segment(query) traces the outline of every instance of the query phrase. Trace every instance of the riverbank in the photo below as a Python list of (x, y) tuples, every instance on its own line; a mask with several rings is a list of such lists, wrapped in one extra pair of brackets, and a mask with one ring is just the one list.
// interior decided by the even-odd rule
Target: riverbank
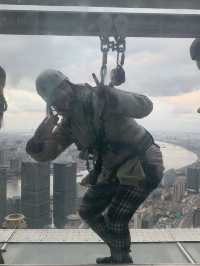
[(184, 167), (187, 167), (192, 164), (197, 162), (198, 160), (198, 155), (195, 153), (189, 150), (184, 147), (181, 147), (181, 146), (174, 143), (164, 142), (162, 141), (161, 143), (159, 140), (158, 144), (160, 145), (162, 153), (163, 153), (163, 157), (165, 169), (166, 171), (170, 169), (174, 169), (176, 170), (180, 169)]

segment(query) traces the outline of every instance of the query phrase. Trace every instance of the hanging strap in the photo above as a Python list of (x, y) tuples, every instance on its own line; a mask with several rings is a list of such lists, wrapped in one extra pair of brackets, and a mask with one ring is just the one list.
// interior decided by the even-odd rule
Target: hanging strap
[[(97, 115), (95, 113), (93, 103), (93, 93), (91, 92), (86, 103), (84, 107), (85, 115), (88, 119), (89, 116), (88, 122), (88, 126), (90, 126), (92, 130), (92, 134), (94, 137), (94, 145), (91, 149), (95, 150), (96, 156), (91, 156), (90, 152), (90, 148), (88, 148), (88, 156), (86, 164), (87, 168), (87, 169), (90, 173), (90, 184), (92, 185), (96, 184), (99, 173), (100, 174), (102, 167), (103, 160), (102, 155), (103, 151), (105, 148), (106, 143), (105, 138), (104, 117), (105, 104), (105, 100), (103, 96), (103, 90), (107, 88), (102, 88), (103, 84), (99, 84), (98, 90), (102, 90), (100, 94), (98, 96), (98, 100), (101, 105), (97, 106), (98, 109), (100, 109)], [(90, 161), (92, 161), (92, 169), (90, 166)], [(95, 123), (96, 118), (97, 122)], [(100, 91), (96, 93), (98, 94)]]

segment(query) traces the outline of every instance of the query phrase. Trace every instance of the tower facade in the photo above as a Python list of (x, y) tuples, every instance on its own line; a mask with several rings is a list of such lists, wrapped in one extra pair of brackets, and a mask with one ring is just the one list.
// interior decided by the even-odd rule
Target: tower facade
[(67, 221), (67, 216), (71, 214), (75, 213), (77, 204), (77, 194), (76, 175), (77, 167), (76, 163), (70, 163), (66, 164), (60, 163), (55, 163), (53, 166), (53, 205), (54, 223), (57, 228), (63, 228)]
[(194, 166), (190, 166), (192, 167), (188, 167), (187, 172), (187, 189), (194, 191), (196, 193), (200, 192), (199, 191), (200, 183), (200, 167)]
[(26, 218), (26, 221), (29, 228), (42, 228), (50, 223), (50, 167), (49, 163), (24, 162), (22, 163), (21, 190), (21, 199), (22, 211)]
[(0, 167), (0, 225), (2, 224), (6, 215), (7, 211), (7, 169), (4, 167)]

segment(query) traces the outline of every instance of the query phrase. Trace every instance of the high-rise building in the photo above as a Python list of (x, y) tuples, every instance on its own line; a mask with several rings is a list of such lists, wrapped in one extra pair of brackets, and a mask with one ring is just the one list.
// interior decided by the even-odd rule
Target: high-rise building
[(13, 158), (14, 153), (15, 155), (16, 150), (15, 148), (9, 147), (8, 148), (0, 150), (0, 165), (3, 166), (10, 166), (10, 162), (11, 158)]
[(19, 159), (15, 158), (16, 159), (11, 159), (10, 162), (10, 170), (17, 174), (19, 174), (21, 170), (21, 161)]
[(198, 166), (192, 166), (187, 168), (187, 189), (197, 193), (199, 192), (200, 184), (200, 167)]
[(5, 163), (5, 154), (4, 150), (0, 150), (0, 165), (4, 165)]
[(193, 213), (193, 218), (192, 216), (193, 220), (193, 226), (194, 228), (199, 227), (200, 227), (200, 208), (199, 207), (195, 209)]
[(151, 213), (147, 213), (143, 215), (145, 216), (142, 217), (142, 221), (141, 228), (145, 229), (146, 228), (152, 228), (154, 223), (153, 216)]
[(180, 202), (184, 195), (185, 191), (186, 181), (185, 176), (177, 176), (177, 179), (173, 187), (173, 197), (174, 201), (179, 202)]
[(7, 198), (7, 213), (21, 213), (21, 196), (14, 196), (11, 198)]
[(0, 167), (0, 226), (4, 220), (5, 217), (7, 212), (7, 172), (6, 168), (2, 167)]
[(22, 163), (21, 195), (21, 201), (22, 211), (26, 218), (27, 223), (29, 228), (42, 228), (50, 223), (50, 167), (49, 163), (24, 162)]
[(143, 215), (143, 211), (137, 210), (137, 211), (134, 215), (134, 228), (137, 229), (138, 229), (142, 228), (142, 221)]
[(57, 228), (63, 228), (67, 220), (67, 216), (76, 212), (77, 200), (76, 174), (76, 171), (77, 167), (76, 163), (62, 164), (64, 163), (54, 163), (53, 168), (53, 207), (54, 223)]
[(175, 183), (176, 179), (176, 173), (175, 169), (170, 169), (165, 172), (161, 182), (164, 187), (170, 187)]

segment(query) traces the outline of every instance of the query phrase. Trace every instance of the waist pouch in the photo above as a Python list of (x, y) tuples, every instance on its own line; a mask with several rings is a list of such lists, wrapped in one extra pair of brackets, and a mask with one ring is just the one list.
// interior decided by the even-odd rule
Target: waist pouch
[(120, 151), (120, 148), (130, 150), (130, 156), (125, 159), (121, 164), (117, 166), (114, 172), (114, 174), (118, 179), (121, 184), (130, 185), (138, 185), (143, 183), (146, 181), (146, 177), (148, 174), (149, 169), (145, 166), (145, 169), (143, 168), (142, 159), (146, 151), (154, 142), (153, 138), (149, 132), (146, 132), (145, 136), (142, 139), (138, 144), (136, 148), (131, 147), (131, 145), (126, 144), (116, 145), (115, 148), (119, 147), (118, 152)]
[(123, 164), (119, 167), (116, 173), (116, 177), (117, 177), (120, 183), (120, 184), (129, 185), (139, 186), (142, 182), (144, 182), (146, 175), (140, 161), (139, 157), (135, 157), (133, 158), (128, 160)]
[[(146, 150), (154, 143), (153, 138), (149, 132), (146, 132), (145, 136), (142, 139), (137, 145), (137, 147), (132, 147), (131, 144), (116, 142), (118, 143), (106, 143), (106, 149), (115, 152), (119, 153), (121, 151), (126, 150), (130, 151), (128, 157), (126, 158), (118, 165), (112, 170), (108, 178), (106, 179), (111, 181), (116, 179), (117, 176), (117, 178), (121, 184), (132, 185), (137, 185), (143, 181), (144, 181), (146, 175), (142, 166), (140, 158), (144, 155)], [(101, 171), (96, 171), (95, 170), (91, 172), (90, 183), (91, 184), (95, 184), (99, 178)]]
[(158, 170), (158, 166), (153, 164), (149, 164), (148, 162), (144, 161), (139, 157), (135, 157), (126, 161), (125, 163), (120, 166), (116, 172), (116, 176), (121, 184), (127, 185), (140, 186), (144, 187), (145, 189), (150, 191), (154, 189), (158, 186), (162, 179), (160, 174)]

